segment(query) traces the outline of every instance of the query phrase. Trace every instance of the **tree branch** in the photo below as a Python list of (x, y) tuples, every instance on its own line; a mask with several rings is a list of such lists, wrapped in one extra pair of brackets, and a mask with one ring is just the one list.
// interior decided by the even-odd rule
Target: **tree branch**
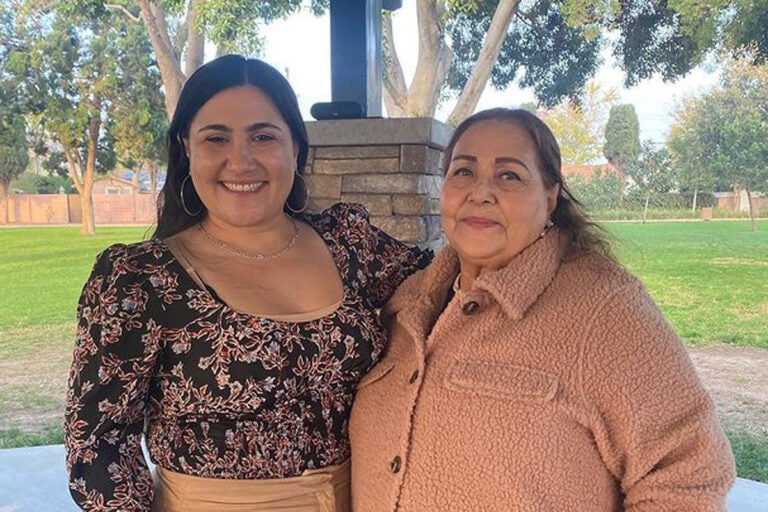
[(125, 6), (110, 4), (104, 4), (105, 8), (113, 11), (118, 12), (123, 14), (130, 19), (135, 22), (140, 22), (142, 17), (132, 14)]
[(148, 32), (151, 44), (155, 52), (165, 91), (165, 104), (168, 117), (172, 117), (185, 77), (181, 70), (180, 65), (170, 41), (164, 14), (161, 8), (147, 0), (140, 0), (141, 14)]
[(513, 15), (517, 10), (520, 0), (501, 0), (498, 4), (494, 14), (480, 54), (473, 70), (462, 92), (456, 105), (448, 118), (448, 124), (456, 125), (474, 112), (480, 97), (487, 84), (489, 77), (496, 62), (507, 33)]
[[(69, 175), (75, 187), (79, 194), (83, 194), (83, 186), (78, 167), (78, 164), (72, 154), (73, 149), (64, 144), (62, 144), (65, 157), (67, 164)], [(75, 149), (74, 151), (76, 154), (77, 152)]]
[(382, 33), (382, 47), (384, 59), (384, 76), (383, 82), (384, 86), (383, 95), (384, 101), (387, 111), (388, 117), (403, 117), (407, 98), (407, 89), (401, 64), (398, 57), (394, 43), (392, 20), (392, 15), (388, 13), (383, 14)]
[(408, 93), (406, 115), (413, 116), (433, 116), (437, 105), (438, 95), (445, 78), (453, 53), (445, 41), (445, 36), (441, 20), (441, 3), (433, 0), (417, 0), (417, 13), (419, 32), (419, 52), (415, 75)]
[(201, 0), (189, 0), (186, 20), (187, 36), (187, 46), (185, 66), (185, 72), (187, 76), (191, 75), (196, 69), (204, 63), (205, 36), (203, 32), (197, 28), (197, 6)]

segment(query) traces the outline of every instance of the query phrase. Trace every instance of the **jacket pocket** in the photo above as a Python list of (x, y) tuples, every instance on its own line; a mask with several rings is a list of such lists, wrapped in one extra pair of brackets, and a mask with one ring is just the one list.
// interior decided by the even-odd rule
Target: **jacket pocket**
[(394, 361), (391, 359), (384, 359), (376, 364), (359, 382), (357, 386), (358, 391), (372, 383), (377, 381), (384, 377), (391, 372), (395, 365)]
[(501, 399), (537, 402), (545, 402), (553, 400), (557, 393), (559, 385), (558, 379), (554, 375), (522, 366), (509, 364), (467, 360), (454, 362), (448, 377), (448, 388), (466, 391)]

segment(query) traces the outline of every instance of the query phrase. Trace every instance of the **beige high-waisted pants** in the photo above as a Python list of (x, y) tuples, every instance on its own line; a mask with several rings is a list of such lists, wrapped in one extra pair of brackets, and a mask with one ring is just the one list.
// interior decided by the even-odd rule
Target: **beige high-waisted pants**
[(234, 480), (206, 478), (182, 474), (156, 467), (156, 495), (153, 505), (153, 512), (255, 512), (278, 511), (313, 512), (347, 512), (351, 511), (350, 496), (350, 460), (341, 464), (317, 470), (309, 470), (297, 477), (262, 480)]

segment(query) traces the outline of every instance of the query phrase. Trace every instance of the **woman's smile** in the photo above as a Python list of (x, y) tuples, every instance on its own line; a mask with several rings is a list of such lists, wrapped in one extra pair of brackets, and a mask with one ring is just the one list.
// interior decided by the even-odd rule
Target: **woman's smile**
[(470, 216), (462, 219), (461, 218), (461, 222), (467, 225), (472, 228), (481, 230), (495, 227), (501, 225), (495, 220), (490, 218), (477, 216)]
[(237, 193), (252, 193), (261, 191), (267, 185), (268, 181), (240, 182), (235, 182), (221, 181), (221, 185), (229, 191)]

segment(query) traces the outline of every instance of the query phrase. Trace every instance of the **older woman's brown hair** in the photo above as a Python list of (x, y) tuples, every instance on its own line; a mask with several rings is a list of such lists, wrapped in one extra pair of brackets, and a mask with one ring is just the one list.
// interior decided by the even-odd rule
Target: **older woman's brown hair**
[(447, 163), (450, 162), (453, 150), (458, 140), (469, 127), (482, 121), (500, 121), (509, 123), (524, 129), (529, 133), (536, 146), (543, 180), (548, 190), (559, 184), (560, 188), (557, 200), (557, 204), (551, 216), (551, 221), (570, 237), (568, 256), (589, 252), (596, 253), (615, 260), (605, 231), (588, 217), (582, 205), (571, 193), (562, 174), (560, 148), (554, 135), (547, 125), (535, 115), (522, 109), (494, 108), (475, 113), (458, 125), (443, 152), (443, 172), (447, 171)]

